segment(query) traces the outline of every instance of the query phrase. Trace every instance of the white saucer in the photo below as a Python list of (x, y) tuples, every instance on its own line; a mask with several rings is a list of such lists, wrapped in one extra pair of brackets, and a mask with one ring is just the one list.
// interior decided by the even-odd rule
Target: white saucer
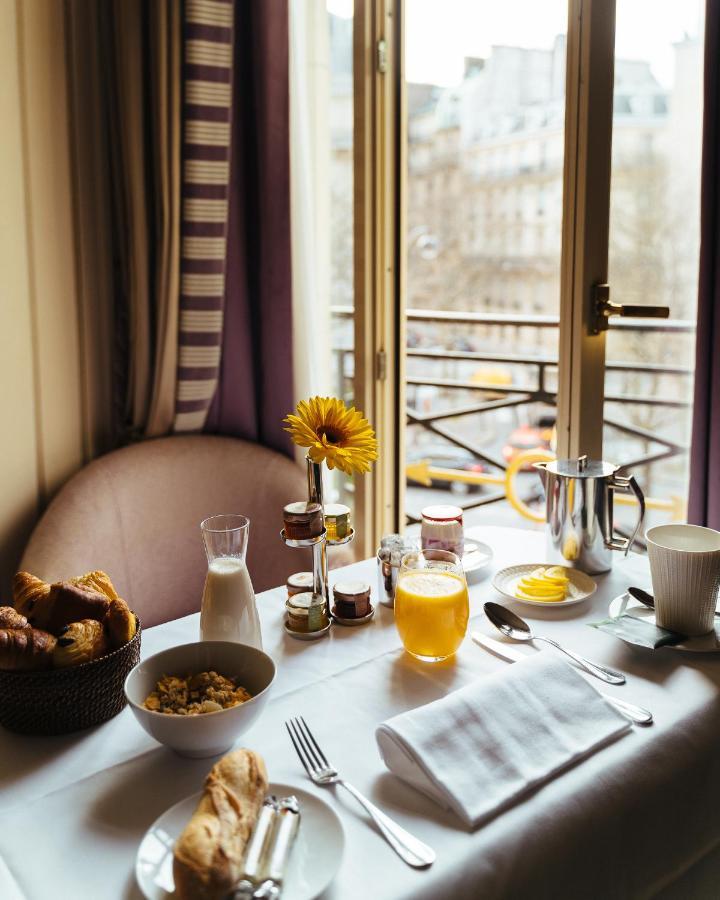
[(511, 566), (501, 570), (494, 576), (492, 583), (493, 587), (504, 596), (519, 603), (531, 606), (540, 606), (546, 608), (557, 608), (569, 606), (582, 602), (592, 595), (597, 590), (597, 584), (592, 578), (580, 570), (567, 568), (566, 573), (569, 579), (568, 596), (565, 600), (554, 602), (539, 601), (522, 599), (514, 596), (519, 580), (539, 567), (547, 567), (548, 563), (535, 563)]
[(464, 540), (464, 551), (462, 560), (463, 567), (466, 577), (474, 575), (489, 565), (493, 558), (493, 549), (486, 544), (482, 542), (470, 539)]
[[(664, 645), (661, 649), (679, 650), (689, 652), (703, 652), (716, 653), (720, 652), (720, 618), (715, 617), (714, 631), (707, 634), (688, 638), (682, 643), (671, 645)], [(645, 620), (655, 625), (655, 611), (641, 603), (627, 593), (624, 593), (612, 600), (609, 609), (609, 615), (613, 618), (617, 618), (625, 612), (632, 610), (633, 617)]]
[[(280, 784), (270, 784), (267, 793), (282, 797), (294, 795), (300, 804), (301, 821), (297, 839), (293, 848), (282, 894), (283, 900), (310, 900), (323, 892), (333, 879), (341, 863), (344, 847), (344, 834), (341, 822), (334, 810), (323, 800), (295, 786)], [(202, 795), (199, 791), (171, 807), (156, 820), (145, 834), (138, 849), (135, 868), (138, 885), (146, 900), (170, 900), (175, 897), (172, 869), (174, 843), (191, 817)]]

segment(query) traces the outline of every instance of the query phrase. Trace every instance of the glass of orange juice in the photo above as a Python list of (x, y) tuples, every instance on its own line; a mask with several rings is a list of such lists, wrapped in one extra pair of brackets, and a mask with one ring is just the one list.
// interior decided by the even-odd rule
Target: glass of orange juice
[(408, 553), (402, 559), (395, 596), (395, 618), (398, 631), (406, 650), (417, 658), (427, 661), (440, 661), (455, 653), (466, 634), (469, 615), (469, 602), (467, 586), (461, 561), (457, 555), (448, 551), (430, 549)]

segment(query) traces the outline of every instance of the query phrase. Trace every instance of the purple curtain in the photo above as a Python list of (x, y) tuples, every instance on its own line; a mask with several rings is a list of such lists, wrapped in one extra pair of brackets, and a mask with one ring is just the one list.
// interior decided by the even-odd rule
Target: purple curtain
[(708, 0), (706, 5), (704, 91), (704, 110), (701, 197), (701, 232), (694, 407), (688, 521), (720, 530), (720, 0)]
[(219, 379), (204, 430), (255, 440), (292, 456), (290, 440), (283, 430), (282, 419), (293, 407), (290, 205), (288, 19), (288, 0), (235, 0), (233, 67), (233, 106), (225, 297)]

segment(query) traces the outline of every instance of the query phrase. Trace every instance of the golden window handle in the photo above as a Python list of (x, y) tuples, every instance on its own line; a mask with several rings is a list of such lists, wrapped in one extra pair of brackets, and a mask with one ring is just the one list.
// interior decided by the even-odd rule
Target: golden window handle
[(608, 329), (610, 316), (614, 316), (642, 318), (657, 318), (668, 319), (670, 312), (669, 307), (622, 304), (613, 303), (609, 298), (610, 294), (610, 284), (596, 284), (593, 289), (594, 314), (590, 333), (596, 335)]

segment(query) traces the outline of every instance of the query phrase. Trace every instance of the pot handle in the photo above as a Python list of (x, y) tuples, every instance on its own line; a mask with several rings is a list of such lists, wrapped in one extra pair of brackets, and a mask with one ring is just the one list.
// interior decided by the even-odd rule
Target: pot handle
[(629, 477), (614, 475), (609, 486), (613, 490), (617, 490), (634, 494), (639, 504), (639, 515), (635, 529), (629, 539), (612, 537), (606, 544), (607, 548), (623, 551), (627, 555), (639, 533), (644, 521), (645, 513), (645, 499), (642, 491), (634, 477), (629, 475)]

